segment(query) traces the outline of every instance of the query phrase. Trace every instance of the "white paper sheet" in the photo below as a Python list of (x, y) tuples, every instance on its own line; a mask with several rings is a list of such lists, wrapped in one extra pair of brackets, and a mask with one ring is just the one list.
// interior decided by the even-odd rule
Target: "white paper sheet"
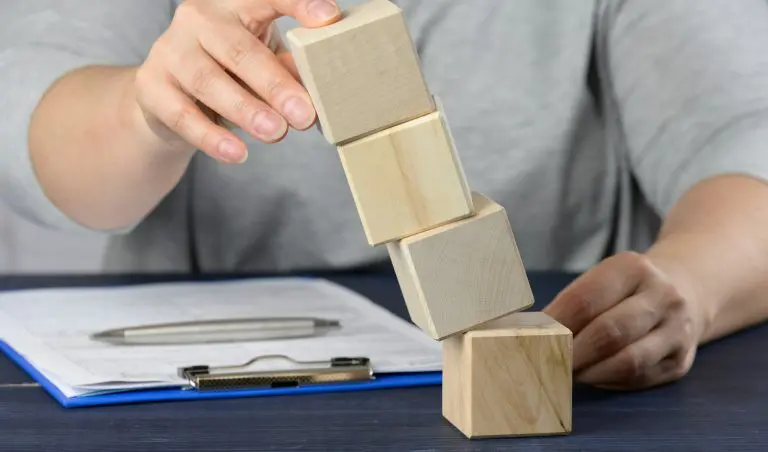
[[(333, 356), (368, 356), (377, 372), (428, 371), (441, 369), (440, 345), (418, 329), (353, 291), (322, 279), (276, 278), (270, 279), (183, 283), (162, 283), (106, 288), (64, 288), (28, 290), (0, 293), (0, 338), (38, 369), (69, 397), (104, 391), (181, 385), (185, 382), (176, 375), (179, 367), (193, 365), (224, 366), (242, 364), (256, 356), (271, 354), (284, 354), (301, 361), (326, 360)], [(337, 319), (343, 324), (341, 330), (320, 337), (218, 344), (162, 345), (140, 346), (113, 345), (91, 340), (88, 335), (102, 330), (147, 324), (225, 318), (261, 317), (262, 316), (313, 316)], [(258, 370), (284, 366), (282, 361), (266, 361), (249, 368)]]

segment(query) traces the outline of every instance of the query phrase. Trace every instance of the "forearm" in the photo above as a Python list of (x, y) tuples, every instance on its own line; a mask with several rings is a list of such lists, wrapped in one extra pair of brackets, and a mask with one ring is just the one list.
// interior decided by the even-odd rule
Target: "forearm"
[(172, 150), (151, 131), (133, 100), (133, 68), (105, 68), (94, 67), (78, 70), (63, 77), (46, 93), (31, 119), (29, 139), (30, 155), (34, 169), (44, 191), (54, 204), (75, 221), (87, 227), (98, 229), (113, 229), (129, 225), (141, 219), (176, 185), (186, 168), (192, 155), (192, 150)]
[(768, 319), (768, 225), (768, 184), (743, 176), (722, 176), (702, 182), (687, 193), (675, 206), (666, 219), (656, 243), (647, 253), (673, 278), (684, 295), (700, 303), (707, 320), (699, 342), (707, 342)]

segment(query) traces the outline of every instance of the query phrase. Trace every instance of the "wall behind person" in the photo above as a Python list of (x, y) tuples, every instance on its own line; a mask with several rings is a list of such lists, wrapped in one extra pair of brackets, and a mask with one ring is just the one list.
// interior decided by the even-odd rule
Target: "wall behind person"
[(106, 239), (101, 235), (76, 234), (50, 230), (36, 225), (15, 214), (4, 204), (0, 201), (0, 275), (68, 273), (101, 273), (101, 260), (106, 244)]

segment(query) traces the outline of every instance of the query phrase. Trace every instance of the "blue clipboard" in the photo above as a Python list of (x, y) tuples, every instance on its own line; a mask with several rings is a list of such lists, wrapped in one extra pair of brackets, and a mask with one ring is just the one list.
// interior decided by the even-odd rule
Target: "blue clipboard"
[(442, 372), (425, 372), (378, 374), (374, 380), (360, 382), (317, 384), (295, 387), (266, 388), (200, 392), (183, 388), (144, 389), (103, 394), (86, 395), (77, 397), (67, 397), (39, 371), (5, 342), (0, 341), (0, 350), (29, 375), (47, 392), (65, 408), (73, 408), (174, 401), (243, 398), (288, 395), (345, 392), (438, 385), (442, 384)]

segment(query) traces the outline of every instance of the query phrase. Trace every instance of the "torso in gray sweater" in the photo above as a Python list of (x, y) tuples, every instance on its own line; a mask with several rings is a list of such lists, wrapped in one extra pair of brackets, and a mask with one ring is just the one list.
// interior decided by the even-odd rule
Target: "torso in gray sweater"
[[(768, 115), (768, 11), (763, 0), (639, 0), (619, 1), (577, 0), (404, 0), (396, 2), (404, 9), (430, 90), (441, 98), (471, 187), (505, 206), (527, 268), (583, 270), (614, 251), (647, 248), (657, 230), (660, 219), (687, 188), (709, 175), (732, 171), (768, 177)], [(242, 166), (222, 166), (200, 153), (180, 183), (146, 220), (112, 238), (105, 267), (125, 271), (271, 271), (357, 267), (387, 261), (386, 249), (368, 246), (336, 150), (313, 129), (292, 133), (280, 144), (264, 145), (241, 134), (251, 145), (251, 158)], [(64, 71), (83, 64), (138, 64), (171, 19), (176, 3), (158, 0), (84, 0), (69, 2), (42, 0), (16, 3), (0, 21), (0, 104), (5, 112), (20, 112), (0, 125), (3, 147), (0, 156), (0, 196), (26, 216), (60, 227), (75, 227), (42, 196), (26, 157), (26, 120), (41, 92)], [(280, 19), (282, 31), (296, 25), (292, 20)], [(360, 1), (340, 1), (344, 8)]]

